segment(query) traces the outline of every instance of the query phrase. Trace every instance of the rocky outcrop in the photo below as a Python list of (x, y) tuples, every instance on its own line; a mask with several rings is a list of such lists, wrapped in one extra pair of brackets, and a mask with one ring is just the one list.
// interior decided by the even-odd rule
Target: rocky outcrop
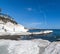
[(52, 43), (46, 40), (39, 39), (36, 39), (32, 40), (21, 40), (17, 41), (13, 40), (0, 40), (0, 54), (60, 54), (60, 42), (52, 42)]
[(49, 41), (40, 39), (37, 40), (37, 39), (33, 40), (21, 40), (17, 41), (11, 40), (0, 40), (0, 54), (42, 54), (45, 50), (45, 48), (51, 43)]

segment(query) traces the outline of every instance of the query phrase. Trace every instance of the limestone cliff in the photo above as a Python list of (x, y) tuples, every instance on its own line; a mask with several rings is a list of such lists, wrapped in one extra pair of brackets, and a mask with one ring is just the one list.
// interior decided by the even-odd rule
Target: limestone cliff
[(0, 13), (0, 32), (25, 32), (29, 29), (25, 29), (24, 26), (23, 27), (20, 23), (19, 25), (16, 21), (15, 22), (13, 18), (8, 15)]

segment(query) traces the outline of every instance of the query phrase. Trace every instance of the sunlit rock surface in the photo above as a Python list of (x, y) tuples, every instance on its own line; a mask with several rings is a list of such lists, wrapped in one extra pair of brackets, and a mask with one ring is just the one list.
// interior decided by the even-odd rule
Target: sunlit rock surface
[(45, 52), (42, 54), (60, 54), (60, 42), (55, 42), (51, 43), (48, 47), (45, 48)]
[(52, 43), (46, 40), (39, 39), (35, 39), (33, 40), (21, 40), (17, 41), (13, 40), (0, 40), (0, 54), (60, 54), (60, 43), (58, 42), (52, 42)]
[(10, 32), (8, 33), (16, 32), (27, 32), (29, 30), (26, 28), (22, 25), (16, 22), (13, 18), (6, 14), (0, 13), (0, 32)]
[(44, 40), (40, 39), (38, 40), (34, 39), (36, 40), (21, 40), (17, 41), (11, 40), (0, 40), (0, 54), (42, 54), (46, 46), (47, 47), (50, 43), (51, 42)]

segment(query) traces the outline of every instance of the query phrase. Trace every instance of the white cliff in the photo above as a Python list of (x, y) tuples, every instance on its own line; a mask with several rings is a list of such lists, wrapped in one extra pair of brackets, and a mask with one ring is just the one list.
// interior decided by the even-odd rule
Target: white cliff
[(13, 18), (8, 15), (0, 13), (0, 36), (5, 36), (3, 35), (7, 36), (5, 35), (11, 35), (9, 36), (14, 35), (37, 35), (44, 34), (48, 34), (53, 32), (54, 31), (50, 30), (39, 32), (26, 32), (30, 29), (26, 29), (23, 25), (19, 24), (15, 21), (13, 20), (15, 19), (11, 19)]
[(10, 16), (0, 13), (0, 33), (1, 31), (6, 32), (27, 32), (28, 30), (29, 29), (25, 29), (25, 27), (20, 24), (19, 24), (10, 17)]

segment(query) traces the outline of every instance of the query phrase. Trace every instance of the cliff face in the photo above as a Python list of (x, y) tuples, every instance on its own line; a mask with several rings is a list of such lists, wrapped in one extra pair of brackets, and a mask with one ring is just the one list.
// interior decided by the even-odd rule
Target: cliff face
[(1, 31), (6, 32), (26, 32), (28, 30), (24, 28), (25, 27), (19, 24), (11, 18), (4, 16), (0, 15), (0, 33)]
[(52, 43), (46, 40), (38, 39), (39, 40), (36, 39), (34, 40), (21, 40), (17, 41), (9, 40), (0, 40), (0, 54), (60, 54), (60, 43), (58, 42), (52, 42)]

